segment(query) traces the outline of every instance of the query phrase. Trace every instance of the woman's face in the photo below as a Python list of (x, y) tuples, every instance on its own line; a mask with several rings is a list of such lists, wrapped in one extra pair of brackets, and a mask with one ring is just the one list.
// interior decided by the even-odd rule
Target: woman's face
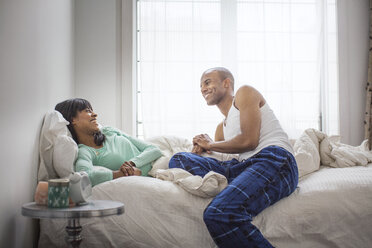
[(97, 118), (97, 114), (93, 112), (93, 110), (89, 108), (87, 108), (79, 112), (78, 110), (77, 116), (72, 118), (72, 123), (74, 128), (76, 132), (83, 132), (91, 134), (94, 133), (98, 132), (99, 130), (98, 124), (96, 118)]

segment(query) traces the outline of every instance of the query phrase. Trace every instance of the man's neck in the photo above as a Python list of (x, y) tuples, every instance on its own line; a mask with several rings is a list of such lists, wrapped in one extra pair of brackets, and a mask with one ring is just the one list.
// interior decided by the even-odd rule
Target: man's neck
[(227, 116), (229, 111), (232, 105), (234, 97), (233, 95), (228, 95), (222, 99), (220, 103), (217, 104), (217, 106), (221, 112), (226, 118)]

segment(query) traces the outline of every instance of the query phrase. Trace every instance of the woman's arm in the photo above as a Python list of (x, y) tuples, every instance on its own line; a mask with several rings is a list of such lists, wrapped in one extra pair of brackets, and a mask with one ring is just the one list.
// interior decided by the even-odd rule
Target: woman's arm
[(121, 166), (119, 170), (125, 175), (123, 176), (131, 176), (133, 175), (140, 176), (142, 175), (142, 171), (140, 169), (136, 168), (136, 165), (131, 161), (128, 161), (124, 162), (122, 166)]
[(75, 163), (75, 171), (80, 172), (78, 171), (83, 171), (87, 172), (88, 175), (91, 182), (92, 186), (94, 186), (100, 183), (111, 180), (117, 176), (113, 171), (107, 168), (100, 166), (94, 166), (92, 162), (93, 157), (94, 155), (89, 151), (88, 150), (79, 148), (78, 158), (77, 159)]
[[(155, 160), (159, 158), (162, 154), (159, 148), (144, 141), (127, 135), (118, 129), (110, 127), (104, 127), (103, 130), (105, 134), (112, 135), (116, 135), (125, 137), (129, 142), (137, 148), (140, 153), (129, 161), (126, 161), (123, 165), (124, 167), (126, 162), (132, 162), (134, 166), (139, 168), (150, 163)], [(134, 170), (134, 175), (138, 175), (138, 171)], [(121, 167), (121, 171), (125, 171), (127, 170), (131, 171), (128, 168), (124, 170)]]
[(136, 138), (129, 136), (125, 135), (132, 144), (136, 146), (141, 153), (137, 156), (130, 160), (135, 164), (136, 167), (141, 167), (144, 165), (148, 164), (153, 161), (159, 158), (162, 154), (159, 148), (146, 142)]

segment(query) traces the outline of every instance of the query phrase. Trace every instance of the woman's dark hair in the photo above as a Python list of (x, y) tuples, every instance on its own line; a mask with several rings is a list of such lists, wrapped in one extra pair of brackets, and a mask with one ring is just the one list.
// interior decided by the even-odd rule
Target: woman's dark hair
[[(79, 143), (77, 136), (72, 124), (72, 119), (77, 116), (78, 112), (79, 112), (88, 108), (92, 110), (93, 110), (92, 106), (91, 105), (87, 100), (79, 98), (72, 98), (74, 99), (69, 99), (59, 103), (55, 106), (55, 110), (60, 112), (65, 119), (69, 122), (68, 128), (71, 133), (73, 138), (78, 145)], [(94, 141), (97, 146), (101, 146), (105, 140), (105, 135), (100, 131), (98, 131), (98, 132), (94, 134)]]

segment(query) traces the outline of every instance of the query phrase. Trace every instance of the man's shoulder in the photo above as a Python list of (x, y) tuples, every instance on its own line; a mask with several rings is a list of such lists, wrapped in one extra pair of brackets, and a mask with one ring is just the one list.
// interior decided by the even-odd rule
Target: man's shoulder
[(248, 85), (242, 85), (237, 91), (235, 95), (235, 103), (239, 105), (240, 104), (246, 105), (247, 104), (251, 106), (253, 104), (254, 106), (257, 102), (258, 105), (262, 105), (260, 104), (265, 102), (265, 101), (261, 93), (253, 87)]
[(247, 85), (243, 85), (237, 90), (236, 94), (240, 93), (241, 94), (246, 94), (257, 93), (259, 94), (258, 90), (256, 90), (253, 86)]
[(262, 96), (260, 92), (256, 89), (253, 87), (249, 85), (242, 85), (236, 92), (235, 97), (238, 98), (247, 98), (247, 97), (251, 98), (253, 97), (262, 98)]

